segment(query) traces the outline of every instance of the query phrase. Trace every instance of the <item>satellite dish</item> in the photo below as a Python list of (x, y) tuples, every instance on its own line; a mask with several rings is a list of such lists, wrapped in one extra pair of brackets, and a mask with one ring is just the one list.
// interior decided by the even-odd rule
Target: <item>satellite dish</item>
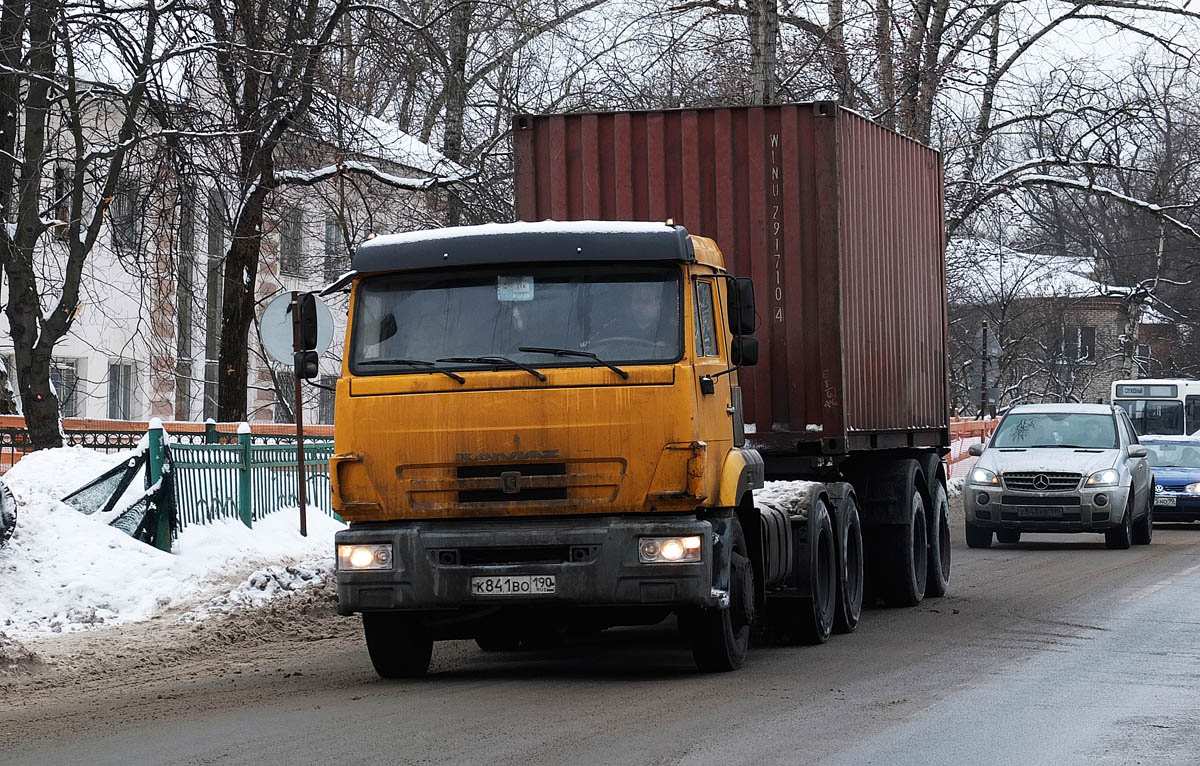
[[(294, 362), (293, 321), (291, 310), (292, 297), (290, 293), (281, 293), (267, 305), (260, 320), (259, 333), (263, 349), (276, 361), (291, 366)], [(314, 296), (317, 310), (317, 341), (315, 350), (318, 355), (324, 354), (330, 346), (333, 333), (333, 322), (332, 315), (327, 305), (318, 297)]]

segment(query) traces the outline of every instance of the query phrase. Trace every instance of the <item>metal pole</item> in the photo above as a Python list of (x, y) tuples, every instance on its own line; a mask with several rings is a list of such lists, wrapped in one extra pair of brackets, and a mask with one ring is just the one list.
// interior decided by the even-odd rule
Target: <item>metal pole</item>
[(989, 359), (988, 330), (987, 319), (982, 319), (982, 356), (981, 379), (980, 405), (979, 418), (983, 419), (987, 411), (988, 397), (988, 363)]
[(252, 498), (252, 483), (251, 428), (247, 422), (243, 422), (238, 425), (237, 432), (237, 441), (239, 448), (238, 501), (239, 517), (248, 528), (252, 528), (253, 521)]
[[(164, 431), (161, 419), (155, 417), (149, 422), (148, 435), (148, 467), (150, 478), (150, 485), (155, 487), (162, 479), (165, 459), (164, 452)], [(171, 549), (171, 539), (168, 514), (164, 508), (159, 507), (157, 524), (155, 531), (155, 547), (168, 553)], [(155, 496), (161, 497), (161, 490)]]
[[(302, 398), (302, 382), (294, 367), (294, 411), (297, 439), (297, 494), (300, 517), (300, 532), (301, 536), (307, 536), (306, 513), (306, 474), (304, 449)], [(293, 336), (293, 352), (302, 352), (300, 333), (300, 321), (297, 291), (291, 291), (291, 305)]]

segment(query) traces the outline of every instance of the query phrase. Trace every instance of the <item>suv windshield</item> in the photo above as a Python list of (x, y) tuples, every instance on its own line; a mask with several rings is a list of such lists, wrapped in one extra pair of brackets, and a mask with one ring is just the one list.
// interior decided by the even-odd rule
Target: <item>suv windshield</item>
[[(458, 369), (520, 363), (534, 367), (596, 365), (598, 361), (581, 356), (553, 355), (544, 349), (589, 352), (604, 361), (625, 364), (674, 362), (682, 356), (680, 271), (672, 266), (507, 266), (497, 269), (378, 276), (363, 280), (356, 297), (354, 326), (351, 342), (351, 370), (356, 374), (428, 373), (418, 362), (436, 362), (439, 367)], [(485, 362), (479, 357), (505, 358), (504, 362)]]
[(1047, 413), (1009, 413), (999, 425), (988, 447), (1012, 448), (1054, 447), (1100, 449), (1115, 449), (1118, 445), (1115, 420), (1112, 415), (1088, 413)]
[(1113, 402), (1125, 409), (1133, 424), (1136, 432), (1140, 435), (1162, 434), (1167, 435), (1184, 434), (1184, 406), (1182, 402), (1169, 400), (1139, 400), (1117, 400)]

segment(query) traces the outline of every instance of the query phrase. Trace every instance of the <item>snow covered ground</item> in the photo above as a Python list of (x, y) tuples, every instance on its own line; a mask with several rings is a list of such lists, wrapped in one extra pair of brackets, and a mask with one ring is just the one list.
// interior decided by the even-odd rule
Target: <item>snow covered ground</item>
[[(100, 626), (139, 621), (172, 611), (190, 619), (264, 603), (326, 581), (333, 568), (333, 534), (344, 526), (312, 507), (308, 513), (308, 537), (299, 536), (297, 508), (276, 512), (249, 529), (237, 521), (227, 520), (209, 525), (188, 527), (178, 538), (171, 554), (156, 550), (107, 525), (104, 519), (79, 513), (59, 499), (133, 454), (106, 454), (80, 448), (65, 448), (29, 454), (3, 476), (19, 504), (16, 534), (0, 552), (0, 635), (23, 640)], [(138, 480), (132, 494), (141, 488)]]

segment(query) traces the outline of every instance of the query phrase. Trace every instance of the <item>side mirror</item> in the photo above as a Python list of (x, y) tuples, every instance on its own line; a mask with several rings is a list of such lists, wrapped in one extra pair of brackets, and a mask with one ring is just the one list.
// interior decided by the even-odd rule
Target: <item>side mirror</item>
[(301, 352), (315, 350), (317, 346), (318, 326), (316, 299), (315, 295), (309, 292), (297, 294), (296, 301), (296, 309), (299, 317), (298, 328)]
[(986, 446), (978, 442), (973, 444), (969, 445), (967, 451), (969, 456), (977, 457), (981, 456)]
[(759, 354), (759, 344), (757, 339), (744, 336), (738, 336), (733, 339), (731, 347), (731, 362), (736, 367), (757, 365)]
[(1128, 452), (1129, 458), (1144, 458), (1148, 456), (1148, 452), (1145, 446), (1139, 444), (1129, 445)]
[(729, 323), (729, 331), (736, 336), (752, 334), (756, 328), (756, 317), (753, 281), (747, 278), (737, 278), (728, 283), (729, 289), (727, 300)]

